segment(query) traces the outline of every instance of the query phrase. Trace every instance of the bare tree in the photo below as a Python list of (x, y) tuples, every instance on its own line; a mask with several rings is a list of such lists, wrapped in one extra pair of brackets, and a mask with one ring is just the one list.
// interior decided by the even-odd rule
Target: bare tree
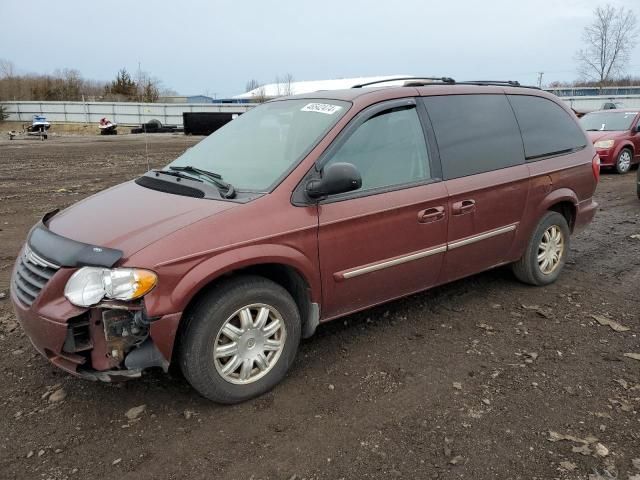
[(261, 86), (260, 82), (255, 79), (250, 79), (246, 84), (245, 88), (245, 92), (249, 92), (258, 88)]
[(285, 73), (282, 77), (276, 76), (274, 81), (276, 88), (276, 92), (275, 96), (279, 97), (282, 96), (288, 96), (293, 94), (293, 89), (292, 85), (293, 81), (293, 76), (289, 73)]
[(15, 76), (15, 68), (14, 63), (6, 59), (0, 59), (0, 78), (11, 78)]
[(160, 94), (160, 83), (156, 78), (146, 77), (141, 87), (141, 94), (140, 101), (148, 103), (152, 103), (156, 102), (159, 98)]
[(275, 97), (279, 97), (283, 95), (282, 90), (282, 81), (279, 75), (277, 76), (276, 76), (274, 80), (275, 90)]
[(152, 103), (157, 101), (160, 95), (160, 90), (163, 88), (162, 83), (158, 78), (151, 76), (148, 72), (140, 71), (138, 73), (139, 82), (137, 86), (137, 101), (149, 103)]
[(283, 76), (282, 83), (282, 95), (286, 96), (293, 95), (294, 93), (292, 84), (294, 80), (293, 76), (291, 73), (287, 73)]
[(586, 47), (576, 53), (581, 75), (587, 79), (595, 80), (601, 86), (622, 73), (629, 59), (637, 34), (635, 13), (623, 7), (617, 8), (609, 5), (595, 9), (594, 13), (595, 17), (593, 22), (584, 29), (583, 37)]
[(119, 71), (114, 81), (108, 83), (101, 81), (85, 79), (78, 70), (66, 68), (57, 70), (50, 74), (29, 73), (25, 74), (16, 74), (14, 64), (8, 60), (0, 59), (0, 101), (15, 100), (72, 101), (78, 101), (83, 99), (89, 101), (131, 101), (154, 102), (158, 100), (161, 91), (165, 90), (160, 80), (145, 72), (139, 72), (142, 82), (139, 86), (125, 69)]
[(252, 99), (257, 103), (262, 103), (266, 101), (267, 100), (266, 91), (264, 86), (259, 86), (252, 95)]
[(161, 97), (178, 96), (178, 92), (172, 88), (164, 87), (159, 91)]

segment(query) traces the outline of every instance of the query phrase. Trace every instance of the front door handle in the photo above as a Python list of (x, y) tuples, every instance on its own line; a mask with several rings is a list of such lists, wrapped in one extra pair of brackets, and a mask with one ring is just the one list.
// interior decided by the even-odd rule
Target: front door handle
[(471, 199), (467, 199), (462, 201), (454, 203), (452, 206), (452, 211), (453, 215), (462, 215), (470, 213), (475, 211), (475, 200)]
[(446, 214), (444, 206), (437, 206), (439, 207), (434, 207), (423, 210), (418, 213), (418, 219), (419, 223), (430, 223), (444, 219)]

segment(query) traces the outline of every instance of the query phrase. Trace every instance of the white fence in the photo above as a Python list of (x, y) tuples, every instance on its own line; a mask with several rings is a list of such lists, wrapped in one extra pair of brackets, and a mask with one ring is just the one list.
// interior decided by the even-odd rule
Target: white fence
[(148, 103), (100, 102), (66, 102), (10, 101), (1, 103), (6, 107), (9, 114), (8, 121), (31, 122), (33, 115), (44, 115), (52, 123), (70, 123), (97, 124), (101, 118), (106, 117), (113, 122), (123, 125), (139, 125), (157, 118), (163, 125), (183, 125), (183, 112), (211, 112), (244, 113), (255, 105), (249, 104), (222, 104), (208, 103), (204, 104)]
[(577, 111), (591, 111), (601, 109), (604, 103), (608, 103), (612, 102), (621, 104), (622, 108), (635, 108), (640, 109), (640, 95), (604, 96), (586, 96), (564, 97), (558, 97)]

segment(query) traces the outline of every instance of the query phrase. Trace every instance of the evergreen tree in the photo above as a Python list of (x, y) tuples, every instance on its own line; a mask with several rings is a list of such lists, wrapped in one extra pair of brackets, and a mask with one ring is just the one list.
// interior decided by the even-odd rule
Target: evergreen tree
[(115, 80), (108, 85), (106, 89), (108, 93), (115, 95), (121, 95), (129, 99), (134, 99), (137, 93), (137, 85), (132, 79), (130, 74), (123, 68), (118, 73)]

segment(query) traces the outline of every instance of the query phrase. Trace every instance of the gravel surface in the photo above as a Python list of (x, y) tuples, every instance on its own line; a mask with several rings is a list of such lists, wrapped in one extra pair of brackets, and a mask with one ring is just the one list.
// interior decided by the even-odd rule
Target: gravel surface
[[(129, 136), (120, 138), (59, 137), (46, 140), (0, 141), (0, 411), (0, 477), (10, 479), (299, 479), (424, 478), (517, 479), (631, 479), (640, 474), (640, 294), (640, 236), (640, 202), (635, 195), (635, 173), (624, 176), (604, 173), (596, 195), (601, 207), (593, 224), (574, 238), (570, 259), (558, 283), (542, 289), (519, 284), (507, 268), (497, 269), (323, 325), (314, 337), (303, 342), (293, 369), (282, 384), (263, 397), (232, 407), (217, 406), (199, 397), (177, 373), (152, 372), (139, 380), (113, 385), (82, 381), (57, 370), (36, 354), (15, 320), (7, 296), (12, 263), (30, 227), (47, 211), (68, 205), (96, 192), (147, 171), (144, 138)], [(201, 138), (169, 135), (149, 136), (148, 157), (152, 167), (160, 167)]]

